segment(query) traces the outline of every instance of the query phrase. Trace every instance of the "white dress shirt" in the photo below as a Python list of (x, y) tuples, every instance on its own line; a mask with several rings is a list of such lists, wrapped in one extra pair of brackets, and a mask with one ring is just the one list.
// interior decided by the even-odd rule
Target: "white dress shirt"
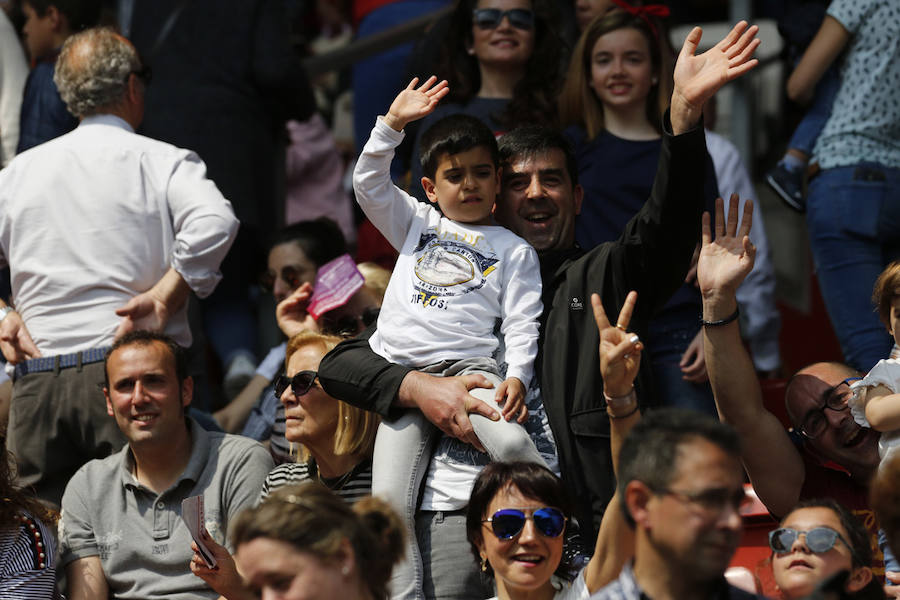
[[(111, 344), (121, 319), (113, 312), (132, 297), (151, 288), (172, 266), (201, 298), (211, 293), (221, 276), (217, 271), (239, 227), (230, 204), (206, 176), (205, 166), (195, 153), (135, 134), (125, 121), (112, 115), (87, 116), (76, 130), (20, 154), (0, 174), (0, 266), (10, 264), (13, 302), (43, 356), (62, 354)], [(191, 344), (186, 305), (171, 317), (165, 330), (181, 345)]]
[(24, 88), (28, 74), (28, 68), (23, 49), (13, 27), (4, 11), (0, 9), (0, 169), (8, 163), (15, 154), (19, 137), (19, 120)]

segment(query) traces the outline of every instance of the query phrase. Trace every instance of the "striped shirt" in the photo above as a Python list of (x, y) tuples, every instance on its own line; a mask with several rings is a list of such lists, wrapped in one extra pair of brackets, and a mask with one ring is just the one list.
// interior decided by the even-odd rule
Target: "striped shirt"
[(336, 478), (320, 478), (313, 458), (305, 463), (284, 463), (274, 468), (266, 477), (260, 497), (260, 502), (266, 498), (270, 493), (283, 486), (299, 484), (308, 481), (319, 481), (348, 503), (352, 504), (361, 498), (371, 495), (372, 479), (372, 462), (370, 458), (364, 460), (347, 473)]
[[(28, 513), (24, 513), (28, 520), (13, 527), (0, 530), (0, 597), (4, 600), (48, 600), (61, 598), (56, 588), (56, 546), (55, 537), (46, 525)], [(43, 558), (39, 555), (36, 543), (38, 539), (43, 541)], [(35, 531), (30, 528), (31, 524), (35, 525)], [(40, 538), (35, 537), (35, 533), (40, 533)]]

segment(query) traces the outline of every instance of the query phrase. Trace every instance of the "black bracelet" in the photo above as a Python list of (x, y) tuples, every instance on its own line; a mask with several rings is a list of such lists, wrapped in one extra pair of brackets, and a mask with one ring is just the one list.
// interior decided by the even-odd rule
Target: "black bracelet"
[(622, 419), (630, 417), (634, 414), (639, 410), (639, 406), (635, 403), (634, 407), (630, 411), (625, 414), (621, 415), (616, 415), (612, 414), (609, 410), (609, 406), (607, 406), (607, 414), (610, 419)]
[(704, 320), (701, 315), (701, 323), (703, 327), (713, 327), (726, 325), (736, 320), (739, 316), (739, 309), (737, 306), (734, 313), (727, 317), (723, 319), (712, 321)]

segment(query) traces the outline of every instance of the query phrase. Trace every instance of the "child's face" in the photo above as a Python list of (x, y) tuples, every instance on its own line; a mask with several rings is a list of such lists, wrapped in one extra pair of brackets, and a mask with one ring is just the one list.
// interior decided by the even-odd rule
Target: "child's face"
[(500, 171), (495, 167), (490, 151), (482, 145), (457, 154), (443, 154), (439, 160), (434, 179), (423, 177), (422, 184), (428, 198), (433, 203), (437, 202), (445, 217), (458, 222), (477, 225), (490, 225), (490, 217), (500, 185)]
[(891, 302), (890, 325), (890, 331), (896, 343), (900, 345), (900, 296), (894, 296)]
[(638, 108), (643, 106), (652, 86), (653, 70), (648, 43), (640, 31), (630, 28), (623, 28), (606, 33), (598, 38), (592, 51), (590, 66), (590, 86), (594, 91), (604, 108), (612, 110)]
[(51, 5), (43, 16), (39, 16), (29, 3), (25, 2), (21, 6), (26, 19), (23, 29), (26, 47), (32, 59), (38, 60), (50, 54), (57, 47), (55, 35), (57, 26), (55, 15), (56, 9)]

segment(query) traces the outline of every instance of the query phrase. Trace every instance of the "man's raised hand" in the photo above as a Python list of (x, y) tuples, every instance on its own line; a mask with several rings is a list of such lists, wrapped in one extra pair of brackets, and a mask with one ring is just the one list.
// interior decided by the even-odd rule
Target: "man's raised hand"
[(694, 27), (686, 38), (677, 60), (674, 71), (674, 87), (670, 111), (673, 133), (677, 135), (695, 126), (699, 121), (704, 103), (711, 97), (726, 83), (746, 73), (757, 65), (758, 61), (752, 57), (760, 42), (756, 37), (758, 26), (749, 26), (745, 21), (741, 21), (717, 44), (699, 56), (695, 54), (701, 39), (702, 31), (700, 27)]
[(636, 334), (627, 331), (637, 298), (637, 292), (631, 291), (626, 297), (615, 326), (611, 326), (598, 294), (591, 294), (591, 302), (600, 339), (599, 346), (600, 369), (604, 387), (604, 393), (610, 397), (620, 397), (629, 394), (633, 386), (633, 382), (638, 372), (643, 345)]
[(418, 78), (413, 78), (409, 84), (394, 100), (384, 120), (386, 124), (396, 131), (402, 131), (408, 123), (424, 117), (431, 113), (436, 107), (439, 102), (449, 91), (448, 83), (445, 79), (438, 83), (436, 76), (432, 76), (417, 88)]
[(749, 234), (752, 224), (753, 200), (747, 199), (743, 208), (743, 215), (738, 226), (738, 194), (731, 194), (726, 220), (723, 200), (719, 197), (716, 201), (715, 230), (715, 239), (712, 239), (709, 213), (704, 213), (702, 222), (701, 251), (698, 263), (697, 279), (702, 296), (707, 296), (724, 291), (731, 296), (753, 267), (756, 249), (749, 239)]

